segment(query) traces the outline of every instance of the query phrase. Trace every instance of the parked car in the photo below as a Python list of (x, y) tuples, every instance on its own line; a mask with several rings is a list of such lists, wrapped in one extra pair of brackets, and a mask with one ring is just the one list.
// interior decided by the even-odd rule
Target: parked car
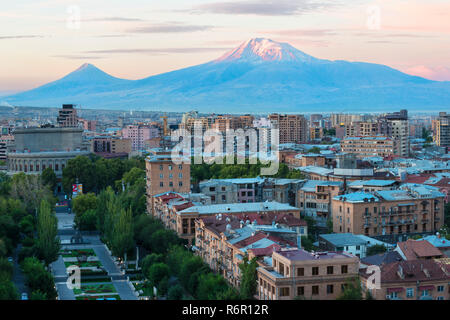
[(28, 294), (26, 293), (22, 293), (21, 300), (28, 300)]

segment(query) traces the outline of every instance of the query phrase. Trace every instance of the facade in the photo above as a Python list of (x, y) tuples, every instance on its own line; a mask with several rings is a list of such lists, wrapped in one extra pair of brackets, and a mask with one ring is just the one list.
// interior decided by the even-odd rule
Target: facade
[(247, 254), (251, 260), (254, 257), (270, 256), (274, 248), (280, 248), (286, 246), (295, 246), (297, 236), (307, 236), (307, 226), (306, 222), (287, 214), (268, 213), (263, 215), (255, 214), (229, 215), (221, 215), (209, 217), (203, 217), (196, 220), (195, 246), (194, 251), (209, 265), (211, 269), (220, 274), (233, 286), (239, 287), (241, 278), (241, 274), (239, 266), (242, 263), (243, 257)]
[(431, 259), (429, 260), (415, 260), (394, 262), (380, 265), (380, 288), (376, 289), (370, 288), (369, 281), (369, 277), (372, 272), (367, 273), (365, 268), (360, 270), (360, 278), (362, 287), (364, 291), (369, 291), (374, 299), (379, 300), (450, 300), (450, 265), (445, 260), (439, 259)]
[(351, 137), (345, 137), (341, 142), (341, 146), (342, 152), (355, 154), (358, 158), (373, 157), (373, 156), (386, 157), (394, 155), (398, 150), (396, 146), (395, 140), (392, 139), (386, 136), (355, 136)]
[(312, 217), (320, 227), (326, 227), (327, 222), (331, 217), (331, 203), (333, 198), (343, 193), (344, 191), (344, 186), (343, 182), (313, 180), (309, 180), (298, 190), (297, 197), (297, 206), (305, 216)]
[(379, 119), (379, 133), (386, 136), (390, 137), (396, 141), (396, 148), (394, 153), (402, 157), (408, 157), (410, 153), (409, 128), (408, 114), (407, 110), (402, 110), (399, 112), (391, 113), (384, 116)]
[(14, 174), (18, 172), (23, 172), (31, 174), (40, 174), (45, 168), (52, 168), (57, 176), (62, 178), (62, 171), (69, 160), (81, 155), (90, 155), (90, 149), (89, 142), (84, 141), (82, 137), (83, 130), (81, 128), (67, 127), (61, 128), (30, 128), (16, 129), (14, 132), (14, 144), (10, 145), (7, 152), (8, 174)]
[(343, 291), (348, 280), (353, 279), (358, 277), (359, 260), (357, 257), (347, 253), (325, 252), (319, 252), (311, 253), (301, 249), (282, 249), (273, 252), (271, 259), (265, 260), (270, 264), (263, 264), (258, 269), (258, 286), (257, 293), (260, 300), (292, 300), (297, 297), (306, 299), (329, 300), (335, 300)]
[(436, 122), (436, 127), (435, 131), (436, 133), (434, 139), (434, 140), (438, 146), (449, 148), (450, 146), (450, 113), (448, 114), (445, 112), (439, 112), (439, 117)]
[(372, 121), (374, 122), (364, 122), (360, 121), (358, 122), (353, 122), (349, 124), (345, 127), (346, 131), (345, 135), (348, 137), (352, 136), (367, 137), (374, 136), (378, 135), (379, 131), (379, 127), (378, 122)]
[(57, 122), (59, 127), (78, 127), (79, 122), (78, 119), (77, 113), (74, 105), (70, 104), (64, 104), (60, 110), (58, 112)]
[(152, 215), (161, 220), (166, 227), (175, 231), (182, 238), (190, 242), (194, 239), (195, 233), (195, 220), (199, 218), (214, 216), (221, 214), (234, 215), (269, 214), (273, 213), (290, 215), (299, 219), (300, 217), (300, 211), (296, 208), (288, 205), (275, 202), (253, 203), (212, 204), (210, 205), (188, 200), (186, 196), (171, 192), (153, 196), (153, 208)]
[(279, 129), (279, 144), (292, 143), (297, 143), (299, 144), (308, 142), (309, 129), (308, 128), (308, 123), (306, 119), (303, 115), (288, 115), (272, 114), (267, 118), (274, 124), (275, 128)]
[(168, 192), (188, 193), (191, 191), (190, 184), (190, 164), (185, 162), (178, 164), (173, 164), (171, 151), (158, 149), (159, 150), (154, 150), (152, 154), (146, 158), (146, 169), (147, 191), (147, 209), (149, 213), (153, 213), (153, 207), (154, 195), (161, 194)]
[(120, 138), (110, 137), (96, 137), (91, 140), (91, 148), (92, 152), (97, 153), (120, 154), (130, 154), (132, 151), (132, 143), (131, 139)]
[(433, 189), (429, 189), (422, 186), (411, 186), (407, 188), (396, 190), (386, 190), (369, 193), (360, 192), (341, 195), (334, 197), (332, 201), (333, 232), (338, 233), (344, 233), (363, 234), (371, 237), (375, 237), (393, 241), (413, 234), (430, 233), (435, 232), (441, 228), (443, 224), (444, 214), (444, 207), (443, 194)]
[(129, 125), (122, 129), (122, 137), (127, 139), (131, 139), (132, 143), (132, 151), (144, 150), (145, 146), (145, 141), (149, 140), (156, 137), (160, 136), (158, 128), (153, 126), (141, 125)]

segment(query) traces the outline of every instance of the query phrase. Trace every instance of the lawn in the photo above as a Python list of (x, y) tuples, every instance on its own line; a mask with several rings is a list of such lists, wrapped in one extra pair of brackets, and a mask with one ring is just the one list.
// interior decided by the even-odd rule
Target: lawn
[(75, 295), (88, 294), (115, 293), (117, 292), (113, 284), (111, 283), (106, 283), (104, 284), (91, 284), (81, 285), (81, 289), (73, 289)]
[(76, 297), (76, 300), (105, 300), (110, 299), (121, 300), (120, 296), (118, 295), (111, 295), (105, 296), (101, 295), (98, 295), (94, 296), (80, 296)]
[(61, 250), (60, 252), (61, 256), (66, 258), (69, 257), (90, 256), (96, 256), (95, 251), (92, 249), (74, 249), (70, 250), (68, 249), (64, 249), (66, 250)]
[(64, 262), (66, 268), (72, 265), (76, 265), (82, 268), (85, 267), (95, 267), (99, 268), (103, 265), (98, 261), (94, 261), (78, 262), (66, 262), (68, 261)]

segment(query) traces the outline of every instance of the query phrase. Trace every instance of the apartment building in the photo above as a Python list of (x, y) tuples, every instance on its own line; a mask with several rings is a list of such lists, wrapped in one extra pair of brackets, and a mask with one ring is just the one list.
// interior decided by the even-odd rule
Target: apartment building
[(353, 279), (358, 277), (359, 260), (357, 257), (347, 253), (325, 252), (308, 252), (302, 249), (284, 249), (273, 251), (271, 259), (265, 259), (267, 264), (263, 264), (257, 269), (258, 273), (258, 284), (257, 293), (260, 300), (292, 300), (297, 297), (306, 299), (325, 300), (335, 300), (343, 291), (348, 280)]
[(75, 108), (75, 105), (69, 104), (63, 104), (62, 109), (58, 110), (58, 114), (57, 121), (59, 127), (78, 127), (79, 122), (78, 119), (77, 112)]
[(295, 143), (299, 144), (308, 142), (308, 123), (306, 119), (303, 115), (288, 115), (272, 114), (267, 118), (273, 123), (274, 127), (279, 129), (279, 144), (291, 143)]
[(175, 196), (173, 192), (156, 195), (153, 198), (153, 216), (160, 219), (166, 227), (177, 232), (180, 237), (191, 242), (195, 235), (195, 220), (202, 217), (215, 216), (221, 214), (236, 215), (249, 214), (256, 214), (261, 215), (274, 213), (278, 215), (286, 214), (300, 219), (300, 213), (299, 209), (289, 205), (275, 202), (253, 203), (210, 204), (210, 205), (188, 200), (186, 195)]
[(238, 116), (224, 115), (219, 115), (214, 119), (214, 123), (210, 127), (224, 133), (228, 130), (245, 129), (253, 127), (254, 116), (248, 115)]
[(444, 216), (444, 195), (434, 188), (417, 185), (412, 186), (402, 186), (402, 189), (377, 191), (372, 193), (359, 192), (335, 196), (332, 201), (333, 231), (337, 233), (346, 233), (361, 234), (393, 241), (415, 234), (436, 232), (442, 227)]
[(305, 182), (303, 186), (298, 190), (297, 197), (297, 206), (305, 216), (311, 217), (316, 221), (319, 226), (325, 227), (328, 220), (331, 216), (331, 202), (334, 197), (343, 193), (344, 191), (344, 182), (333, 181), (309, 180)]
[(255, 178), (220, 179), (209, 180), (199, 183), (200, 192), (210, 196), (213, 204), (228, 203), (249, 203), (256, 202), (273, 201), (295, 205), (296, 201), (296, 191), (300, 188), (304, 181), (296, 179), (284, 179), (262, 178), (259, 177)]
[(394, 153), (402, 157), (408, 157), (410, 153), (409, 128), (408, 114), (407, 110), (402, 110), (399, 112), (391, 113), (379, 118), (378, 122), (379, 124), (379, 133), (386, 136), (390, 137), (396, 141), (395, 151)]
[(309, 139), (312, 140), (320, 140), (322, 139), (324, 135), (323, 132), (323, 128), (321, 127), (314, 126), (309, 128)]
[(379, 126), (378, 122), (373, 121), (369, 122), (365, 122), (359, 121), (357, 122), (352, 122), (349, 124), (345, 126), (345, 135), (348, 136), (360, 136), (364, 137), (369, 136), (374, 136), (378, 135), (379, 131)]
[(360, 270), (360, 278), (362, 287), (364, 291), (369, 291), (376, 300), (450, 300), (450, 265), (447, 259), (431, 259), (429, 260), (415, 260), (399, 261), (380, 265), (380, 288), (374, 289), (370, 286), (370, 275), (374, 272), (369, 272), (364, 268)]
[(436, 144), (436, 145), (449, 148), (450, 146), (450, 113), (448, 114), (445, 112), (440, 112), (439, 114), (439, 118), (436, 120), (435, 125), (436, 126), (434, 140)]
[(129, 125), (122, 129), (122, 137), (127, 139), (131, 139), (132, 143), (132, 151), (144, 150), (145, 146), (145, 141), (155, 138), (160, 136), (160, 129), (154, 126), (140, 125)]
[(131, 139), (120, 138), (110, 137), (94, 137), (91, 141), (91, 151), (95, 153), (120, 154), (130, 154), (132, 151), (132, 143)]
[(190, 184), (190, 163), (187, 162), (187, 159), (180, 164), (175, 164), (172, 159), (171, 150), (154, 149), (151, 155), (146, 158), (147, 202), (147, 212), (153, 213), (154, 195), (170, 192), (188, 193), (191, 191)]
[(248, 255), (250, 260), (254, 257), (260, 259), (266, 256), (270, 256), (274, 248), (279, 248), (287, 246), (295, 246), (297, 236), (307, 236), (307, 226), (306, 222), (287, 214), (268, 213), (263, 215), (257, 214), (223, 215), (221, 214), (209, 217), (203, 217), (196, 220), (196, 224), (195, 245), (194, 250), (210, 267), (214, 271), (219, 273), (234, 286), (239, 287), (241, 278), (241, 274), (239, 266), (242, 263), (244, 256)]
[(341, 141), (341, 148), (342, 152), (347, 153), (355, 154), (358, 158), (362, 159), (363, 158), (376, 156), (381, 157), (385, 157), (394, 155), (397, 151), (396, 144), (395, 140), (389, 137), (385, 136), (356, 136), (352, 137), (348, 136)]
[(413, 239), (409, 239), (406, 241), (397, 243), (397, 248), (396, 246), (395, 251), (399, 253), (403, 260), (426, 260), (439, 258), (443, 258), (443, 253), (431, 243), (425, 240), (418, 241)]

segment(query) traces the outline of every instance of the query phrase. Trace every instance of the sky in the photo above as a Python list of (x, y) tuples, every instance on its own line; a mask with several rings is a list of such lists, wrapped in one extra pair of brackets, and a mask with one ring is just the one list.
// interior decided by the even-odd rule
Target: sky
[(321, 59), (359, 61), (384, 64), (410, 74), (441, 81), (450, 81), (450, 1), (445, 0), (167, 0), (16, 0), (3, 3), (0, 13), (0, 95), (31, 89), (63, 77), (85, 63), (91, 63), (106, 72), (119, 78), (138, 79), (214, 60), (250, 38), (261, 37), (289, 43), (301, 51)]

